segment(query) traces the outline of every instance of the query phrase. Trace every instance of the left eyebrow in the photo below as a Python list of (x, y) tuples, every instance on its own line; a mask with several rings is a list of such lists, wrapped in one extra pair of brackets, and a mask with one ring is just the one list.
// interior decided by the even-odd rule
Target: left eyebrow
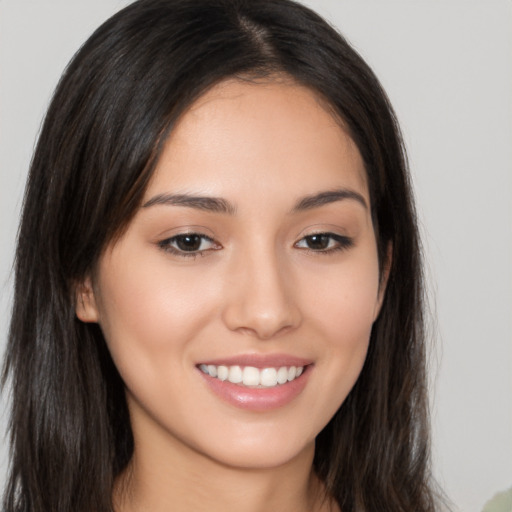
[(327, 191), (305, 196), (298, 201), (292, 209), (292, 213), (295, 213), (312, 209), (335, 202), (345, 200), (353, 200), (359, 202), (365, 209), (369, 209), (367, 203), (364, 197), (359, 193), (349, 189), (336, 189), (338, 190)]
[(182, 206), (217, 213), (223, 213), (233, 215), (236, 213), (236, 209), (234, 205), (222, 198), (203, 196), (194, 196), (186, 194), (158, 194), (150, 199), (141, 206), (144, 208), (150, 207), (154, 205), (165, 205)]

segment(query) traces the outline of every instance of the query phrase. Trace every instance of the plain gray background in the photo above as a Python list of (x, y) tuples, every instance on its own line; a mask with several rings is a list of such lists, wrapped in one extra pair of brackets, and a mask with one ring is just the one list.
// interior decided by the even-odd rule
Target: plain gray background
[[(341, 30), (375, 70), (395, 106), (408, 147), (426, 253), (431, 307), (433, 344), (431, 366), (434, 472), (458, 509), (469, 512), (478, 511), (493, 494), (512, 485), (512, 37), (512, 1), (501, 0), (304, 0)], [(60, 73), (77, 48), (104, 19), (129, 2), (120, 0), (0, 0), (0, 350), (5, 345), (12, 285), (11, 266), (18, 219), (26, 173), (41, 119)], [(0, 485), (5, 476), (7, 461), (7, 441), (0, 439)], [(4, 396), (0, 419), (0, 434), (6, 430), (6, 405)]]

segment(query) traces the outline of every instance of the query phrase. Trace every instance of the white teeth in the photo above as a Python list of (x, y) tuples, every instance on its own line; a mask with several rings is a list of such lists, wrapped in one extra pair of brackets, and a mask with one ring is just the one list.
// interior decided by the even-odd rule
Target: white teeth
[(277, 372), (277, 383), (280, 384), (284, 384), (288, 379), (288, 369), (285, 367), (281, 367)]
[(243, 384), (247, 386), (256, 386), (260, 384), (260, 373), (258, 369), (254, 367), (245, 367), (243, 371)]
[(237, 384), (238, 383), (242, 382), (243, 377), (241, 368), (238, 366), (231, 366), (229, 369), (228, 378), (229, 382)]
[(277, 372), (275, 368), (265, 368), (261, 370), (260, 377), (260, 383), (262, 386), (269, 387), (273, 387), (277, 385)]
[(304, 367), (297, 367), (293, 366), (289, 367), (284, 366), (279, 368), (269, 367), (261, 369), (249, 366), (243, 367), (237, 366), (226, 366), (222, 365), (218, 366), (201, 364), (199, 367), (202, 372), (212, 377), (223, 381), (227, 380), (232, 383), (239, 384), (250, 387), (273, 387), (290, 382), (297, 378), (303, 373)]
[(227, 366), (224, 366), (222, 365), (217, 368), (217, 378), (223, 381), (227, 380), (229, 374), (229, 370)]

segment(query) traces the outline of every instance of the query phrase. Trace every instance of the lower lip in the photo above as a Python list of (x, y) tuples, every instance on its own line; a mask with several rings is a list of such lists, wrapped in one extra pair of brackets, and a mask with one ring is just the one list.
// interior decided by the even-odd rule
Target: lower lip
[(225, 401), (239, 408), (255, 411), (266, 411), (283, 407), (291, 402), (303, 391), (312, 370), (312, 365), (307, 365), (300, 376), (292, 381), (283, 384), (268, 388), (252, 388), (217, 379), (210, 376), (198, 369), (199, 372), (211, 390), (218, 396)]

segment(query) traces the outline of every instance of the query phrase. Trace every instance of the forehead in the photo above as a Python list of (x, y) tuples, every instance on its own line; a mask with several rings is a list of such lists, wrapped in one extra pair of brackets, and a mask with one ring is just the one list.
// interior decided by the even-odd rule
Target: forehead
[(288, 80), (257, 82), (229, 79), (215, 86), (194, 102), (179, 120), (168, 138), (149, 187), (148, 194), (156, 187), (197, 190), (222, 196), (232, 182), (244, 179), (256, 186), (265, 185), (268, 190), (272, 185), (288, 187), (290, 191), (297, 190), (297, 194), (315, 192), (315, 188), (335, 188), (346, 185), (368, 197), (366, 173), (360, 153), (348, 133), (323, 100), (309, 89)]

